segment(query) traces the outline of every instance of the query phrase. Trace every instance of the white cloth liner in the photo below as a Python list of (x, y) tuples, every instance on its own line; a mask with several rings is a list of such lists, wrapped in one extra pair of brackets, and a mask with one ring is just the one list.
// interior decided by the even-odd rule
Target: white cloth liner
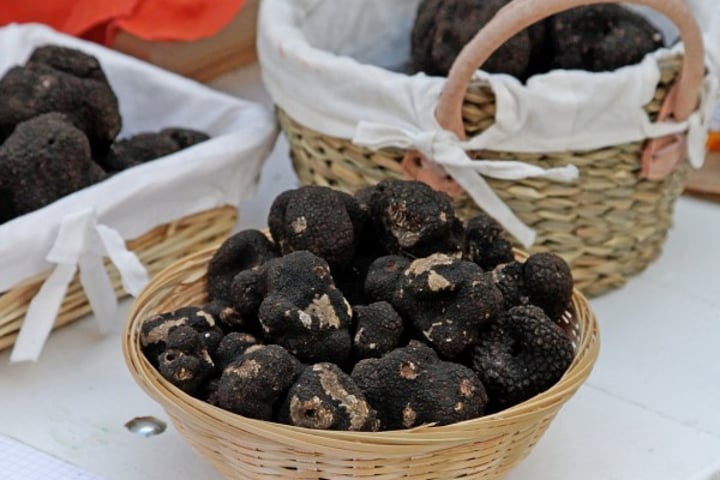
[(123, 122), (120, 138), (144, 131), (155, 131), (172, 126), (192, 128), (208, 132), (213, 138), (195, 146), (119, 173), (102, 182), (67, 196), (39, 210), (0, 225), (0, 292), (5, 292), (27, 279), (43, 272), (54, 270), (31, 304), (12, 353), (11, 361), (37, 360), (50, 330), (70, 280), (79, 264), (82, 283), (98, 320), (104, 329), (113, 317), (116, 300), (102, 264), (102, 257), (107, 255), (120, 271), (125, 291), (136, 296), (147, 281), (147, 273), (135, 255), (125, 248), (124, 240), (135, 239), (155, 227), (189, 215), (224, 205), (236, 206), (254, 193), (261, 168), (273, 146), (277, 135), (276, 123), (271, 111), (263, 106), (218, 92), (195, 82), (98, 45), (60, 34), (41, 25), (10, 25), (0, 30), (0, 77), (12, 66), (24, 63), (34, 48), (44, 44), (60, 44), (80, 49), (98, 58), (118, 98)]
[[(477, 72), (477, 77), (488, 84), (495, 93), (497, 110), (495, 125), (462, 143), (441, 129), (434, 116), (444, 78), (402, 73), (410, 51), (409, 34), (419, 0), (295, 0), (265, 0), (261, 6), (258, 31), (258, 51), (265, 84), (275, 103), (303, 125), (328, 135), (353, 140), (357, 144), (374, 148), (391, 145), (420, 150), (442, 166), (491, 215), (527, 247), (534, 242), (534, 232), (522, 224), (488, 187), (482, 176), (494, 176), (481, 166), (486, 160), (460, 159), (459, 150), (488, 150), (514, 152), (547, 152), (589, 150), (689, 130), (689, 157), (694, 166), (701, 166), (705, 155), (704, 143), (718, 84), (716, 75), (709, 75), (703, 89), (703, 106), (687, 121), (679, 123), (652, 123), (642, 108), (653, 98), (660, 75), (657, 60), (682, 50), (682, 45), (648, 54), (641, 63), (606, 73), (558, 70), (532, 77), (525, 85), (508, 75)], [(719, 42), (708, 46), (708, 68), (717, 73)], [(534, 170), (517, 161), (513, 166), (513, 178), (532, 176)], [(547, 173), (558, 182), (571, 180), (573, 171), (568, 169)], [(716, 32), (708, 32), (708, 37), (717, 38)]]

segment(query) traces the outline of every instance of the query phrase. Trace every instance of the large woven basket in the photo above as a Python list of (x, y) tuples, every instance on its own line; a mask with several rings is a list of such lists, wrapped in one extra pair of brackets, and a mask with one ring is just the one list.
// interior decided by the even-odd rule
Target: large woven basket
[(139, 340), (142, 321), (153, 314), (205, 301), (206, 286), (205, 271), (214, 250), (210, 249), (179, 261), (158, 274), (138, 297), (132, 307), (123, 335), (123, 350), (129, 370), (141, 388), (163, 407), (180, 433), (203, 459), (211, 464), (227, 479), (338, 479), (359, 478), (379, 480), (390, 479), (442, 479), (467, 478), (488, 480), (501, 478), (529, 454), (562, 406), (576, 391), (588, 376), (598, 355), (599, 335), (597, 322), (582, 294), (575, 290), (565, 326), (574, 341), (576, 354), (573, 362), (561, 380), (548, 390), (525, 402), (495, 414), (446, 426), (417, 428), (412, 430), (365, 433), (312, 430), (246, 418), (221, 409), (189, 396), (163, 379), (142, 354)]
[[(546, 168), (574, 165), (579, 169), (579, 180), (570, 184), (562, 184), (542, 179), (508, 180), (485, 179), (489, 185), (523, 222), (537, 232), (537, 239), (530, 252), (551, 251), (560, 255), (570, 264), (577, 287), (586, 295), (593, 296), (623, 285), (629, 277), (641, 271), (660, 254), (668, 231), (671, 226), (675, 201), (682, 192), (688, 172), (687, 162), (683, 162), (664, 178), (651, 180), (641, 176), (642, 156), (648, 141), (639, 141), (591, 150), (549, 153), (469, 152), (471, 157), (517, 160)], [(281, 125), (290, 143), (292, 161), (301, 183), (325, 185), (352, 192), (388, 177), (408, 177), (402, 163), (408, 152), (398, 148), (373, 150), (355, 145), (348, 139), (334, 137), (307, 127), (296, 118), (292, 118), (278, 105)], [(499, 45), (523, 27), (532, 23), (531, 14), (541, 19), (552, 8), (560, 10), (587, 3), (611, 3), (613, 0), (558, 0), (540, 5), (536, 10), (506, 7), (505, 23), (498, 23), (499, 14), (469, 45), (453, 66), (438, 106), (438, 122), (461, 138), (478, 135), (495, 122), (495, 104), (493, 92), (486, 84), (471, 81), (472, 72), (492, 53), (492, 45)], [(657, 118), (672, 86), (682, 81), (678, 91), (694, 109), (704, 69), (702, 55), (688, 55), (683, 59), (680, 55), (660, 63), (661, 77), (654, 99), (644, 107), (652, 121)], [(691, 52), (686, 36), (692, 41), (699, 39), (696, 26), (686, 9), (676, 8), (675, 20), (681, 17), (681, 32), (685, 32), (686, 51)], [(478, 206), (463, 191), (455, 198), (457, 210), (466, 218), (478, 212)], [(656, 0), (637, 0), (636, 2), (658, 7), (663, 3)], [(678, 79), (682, 62), (683, 72), (695, 72)]]
[[(151, 275), (155, 274), (173, 262), (193, 253), (221, 243), (231, 232), (237, 221), (237, 209), (232, 206), (223, 206), (184, 217), (170, 223), (158, 226), (141, 236), (127, 242), (127, 249), (136, 254)], [(21, 327), (31, 301), (47, 278), (49, 271), (33, 278), (28, 279), (8, 291), (0, 292), (0, 351), (13, 345)], [(81, 318), (90, 313), (91, 308), (77, 274), (69, 287), (55, 321), (54, 328), (58, 328)], [(106, 267), (109, 273), (118, 299), (128, 295), (122, 288), (119, 275), (112, 263), (106, 260)]]

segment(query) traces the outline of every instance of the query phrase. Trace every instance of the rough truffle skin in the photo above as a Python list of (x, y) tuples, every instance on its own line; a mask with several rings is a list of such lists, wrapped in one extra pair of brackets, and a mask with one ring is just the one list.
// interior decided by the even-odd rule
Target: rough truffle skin
[(393, 301), (393, 306), (403, 317), (411, 322), (419, 335), (426, 340), (444, 357), (455, 358), (477, 341), (480, 327), (495, 318), (500, 312), (503, 302), (502, 294), (476, 264), (457, 259), (443, 254), (435, 254), (425, 258), (415, 260), (405, 271), (400, 279), (399, 292)]
[(490, 410), (496, 411), (510, 407), (528, 399), (548, 389), (560, 379), (569, 366), (574, 356), (574, 350), (570, 340), (561, 328), (548, 318), (540, 308), (533, 306), (519, 306), (511, 309), (497, 321), (488, 326), (482, 333), (480, 342), (474, 347), (472, 361), (473, 367), (487, 390), (490, 401)]
[(296, 382), (290, 389), (279, 411), (278, 422), (313, 429), (355, 431), (377, 431), (379, 426), (374, 409), (370, 406), (362, 392), (349, 375), (345, 373), (335, 364), (324, 362), (306, 367)]
[(412, 261), (402, 256), (394, 255), (388, 255), (376, 259), (369, 267), (364, 283), (364, 291), (366, 299), (371, 302), (386, 301), (393, 303), (397, 292), (400, 279), (404, 272), (409, 266)]
[(296, 370), (296, 360), (283, 348), (277, 345), (261, 345), (250, 348), (243, 354), (224, 369), (213, 397), (219, 407), (247, 417), (263, 420), (272, 420), (273, 416), (275, 403), (282, 399), (290, 387), (294, 382)]
[(140, 335), (141, 348), (150, 362), (157, 367), (158, 361), (158, 356), (166, 349), (170, 333), (176, 328), (183, 326), (187, 326), (192, 327), (195, 331), (203, 333), (214, 330), (217, 325), (215, 318), (207, 312), (197, 307), (189, 306), (173, 311), (156, 314), (144, 320), (141, 326)]
[(524, 266), (522, 262), (515, 261), (508, 263), (500, 264), (489, 273), (490, 277), (495, 285), (502, 293), (504, 301), (504, 309), (506, 310), (516, 306), (525, 305), (529, 303), (529, 299), (525, 287)]
[(266, 340), (281, 345), (304, 362), (315, 363), (326, 361), (341, 364), (348, 359), (351, 348), (351, 333), (352, 309), (340, 290), (335, 287), (329, 266), (323, 259), (307, 251), (298, 251), (268, 262), (266, 275), (267, 295), (263, 300), (258, 315)]
[(46, 45), (35, 48), (27, 62), (28, 64), (37, 63), (46, 65), (58, 70), (70, 74), (79, 78), (88, 78), (107, 83), (107, 78), (100, 64), (96, 58), (81, 51), (71, 48), (54, 45)]
[(571, 270), (568, 264), (560, 256), (550, 253), (538, 253), (532, 255), (524, 262), (523, 269), (525, 291), (531, 304), (541, 307), (552, 320), (557, 321), (569, 306), (573, 291), (573, 280)]
[[(44, 113), (53, 112), (65, 113), (76, 127), (83, 131), (87, 136), (94, 154), (104, 154), (121, 129), (121, 119), (118, 107), (118, 101), (110, 85), (99, 73), (91, 73), (97, 61), (88, 55), (86, 66), (81, 67), (80, 52), (72, 51), (67, 54), (71, 58), (64, 60), (60, 58), (65, 50), (58, 47), (55, 51), (53, 60), (48, 62), (46, 53), (37, 54), (39, 58), (22, 66), (17, 66), (8, 71), (0, 81), (0, 139), (7, 137), (13, 130), (17, 124)], [(74, 71), (87, 72), (87, 76), (78, 76)]]
[[(414, 69), (432, 75), (446, 76), (459, 52), (473, 37), (509, 0), (424, 0), (419, 4), (411, 36), (411, 59)], [(541, 44), (544, 34), (544, 26), (540, 24), (516, 34), (492, 54), (482, 67), (483, 70), (494, 73), (506, 73), (522, 79), (527, 76), (531, 63), (531, 55), (534, 51), (534, 41)]]
[(11, 214), (22, 215), (43, 207), (69, 194), (105, 179), (105, 173), (92, 162), (88, 140), (83, 133), (72, 125), (66, 116), (58, 113), (51, 113), (38, 116), (18, 124), (14, 131), (0, 147), (0, 176), (3, 180), (5, 196), (11, 198)]
[(357, 360), (365, 358), (379, 357), (398, 347), (404, 332), (404, 326), (403, 319), (388, 302), (381, 301), (366, 305), (358, 305), (353, 307), (353, 312), (355, 324), (355, 334), (353, 338), (353, 357)]
[(342, 268), (349, 264), (354, 257), (359, 240), (366, 223), (366, 215), (352, 195), (322, 186), (304, 186), (297, 189), (284, 192), (275, 199), (271, 206), (268, 218), (268, 225), (273, 239), (278, 244), (282, 255), (297, 251), (307, 250), (323, 258), (334, 268)]
[(603, 71), (611, 71), (623, 66), (639, 63), (645, 55), (663, 46), (662, 34), (657, 30), (643, 17), (619, 5), (609, 5), (605, 4), (579, 7), (553, 16), (550, 20), (550, 34), (553, 53), (552, 66), (556, 68), (571, 69), (579, 69), (596, 72)]
[(209, 138), (207, 134), (193, 130), (176, 128), (155, 132), (145, 132), (114, 142), (105, 156), (96, 157), (96, 161), (107, 173), (115, 173), (179, 151)]
[(246, 352), (249, 347), (260, 344), (259, 340), (254, 336), (248, 333), (240, 332), (230, 332), (223, 337), (218, 346), (213, 357), (214, 362), (219, 370), (223, 370), (230, 364)]
[(202, 308), (216, 319), (219, 325), (226, 331), (237, 331), (245, 329), (249, 326), (248, 325), (236, 309), (235, 309), (230, 302), (220, 299), (214, 299), (205, 304)]
[(514, 261), (514, 256), (511, 244), (504, 236), (504, 231), (500, 224), (487, 214), (482, 212), (469, 220), (465, 227), (465, 234), (463, 248), (463, 258), (477, 264), (487, 271), (494, 269), (497, 265)]
[(200, 396), (202, 391), (202, 386), (209, 378), (212, 373), (212, 369), (203, 359), (196, 355), (188, 354), (176, 349), (167, 349), (159, 356), (158, 363), (159, 361), (158, 369), (162, 376), (171, 383), (186, 393), (193, 396)]
[(267, 261), (280, 256), (274, 243), (258, 230), (249, 229), (238, 232), (225, 240), (214, 254), (209, 263), (207, 273), (208, 293), (209, 299), (221, 299), (232, 303), (231, 292), (231, 287), (233, 279), (239, 272), (261, 266)]
[(407, 256), (412, 258), (423, 257), (436, 252), (449, 253), (459, 253), (462, 247), (463, 227), (462, 223), (456, 216), (450, 198), (445, 194), (434, 190), (422, 182), (386, 179), (377, 184), (369, 200), (370, 213), (380, 244), (387, 253)]
[(158, 369), (164, 378), (185, 392), (193, 396), (200, 396), (203, 384), (214, 374), (215, 366), (206, 346), (204, 335), (188, 325), (182, 325), (170, 330), (167, 339), (167, 349), (161, 353), (158, 359)]
[(482, 416), (487, 400), (485, 389), (475, 373), (469, 368), (454, 362), (441, 361), (433, 349), (417, 341), (411, 341), (408, 346), (396, 349), (378, 359), (364, 359), (357, 363), (352, 371), (351, 376), (376, 411), (382, 430), (389, 430), (409, 428), (429, 423), (449, 424)]

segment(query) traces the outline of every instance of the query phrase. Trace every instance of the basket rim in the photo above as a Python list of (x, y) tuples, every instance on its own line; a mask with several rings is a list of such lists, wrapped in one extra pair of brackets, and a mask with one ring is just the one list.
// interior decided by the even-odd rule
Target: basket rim
[[(223, 429), (232, 428), (251, 433), (282, 444), (294, 444), (299, 437), (309, 444), (325, 441), (327, 446), (336, 447), (345, 442), (355, 451), (368, 447), (375, 448), (380, 444), (407, 446), (419, 453), (418, 447), (436, 450), (482, 440), (480, 434), (485, 430), (492, 438), (502, 433), (492, 431), (510, 422), (543, 415), (553, 408), (558, 409), (573, 395), (590, 374), (599, 354), (600, 342), (599, 325), (587, 299), (579, 290), (573, 289), (572, 308), (581, 332), (574, 359), (560, 380), (550, 388), (521, 403), (495, 413), (447, 425), (423, 425), (410, 429), (364, 432), (320, 430), (249, 418), (223, 409), (188, 395), (163, 378), (141, 352), (139, 336), (143, 307), (154, 295), (153, 287), (173, 288), (164, 283), (178, 271), (189, 271), (203, 267), (218, 247), (214, 246), (197, 252), (167, 266), (152, 279), (150, 283), (133, 302), (122, 331), (122, 349), (126, 365), (136, 383), (174, 419), (177, 415), (192, 415), (201, 420), (212, 423)], [(185, 279), (190, 283), (200, 280), (205, 275), (196, 271)], [(519, 259), (527, 258), (527, 253), (515, 249)]]

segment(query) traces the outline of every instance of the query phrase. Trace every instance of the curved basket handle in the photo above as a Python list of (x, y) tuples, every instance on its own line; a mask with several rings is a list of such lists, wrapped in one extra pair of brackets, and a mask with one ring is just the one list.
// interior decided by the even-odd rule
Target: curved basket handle
[[(461, 139), (465, 138), (461, 112), (464, 95), (475, 72), (490, 56), (493, 52), (514, 35), (531, 25), (547, 17), (575, 7), (604, 3), (617, 3), (617, 0), (513, 0), (499, 11), (475, 36), (461, 51), (451, 67), (447, 81), (440, 96), (436, 116), (440, 125), (445, 129), (453, 132)], [(684, 59), (677, 85), (677, 94), (669, 108), (669, 114), (677, 120), (684, 120), (696, 109), (704, 76), (704, 49), (701, 31), (684, 0), (630, 0), (631, 2), (648, 6), (666, 15), (678, 28), (685, 47)]]

